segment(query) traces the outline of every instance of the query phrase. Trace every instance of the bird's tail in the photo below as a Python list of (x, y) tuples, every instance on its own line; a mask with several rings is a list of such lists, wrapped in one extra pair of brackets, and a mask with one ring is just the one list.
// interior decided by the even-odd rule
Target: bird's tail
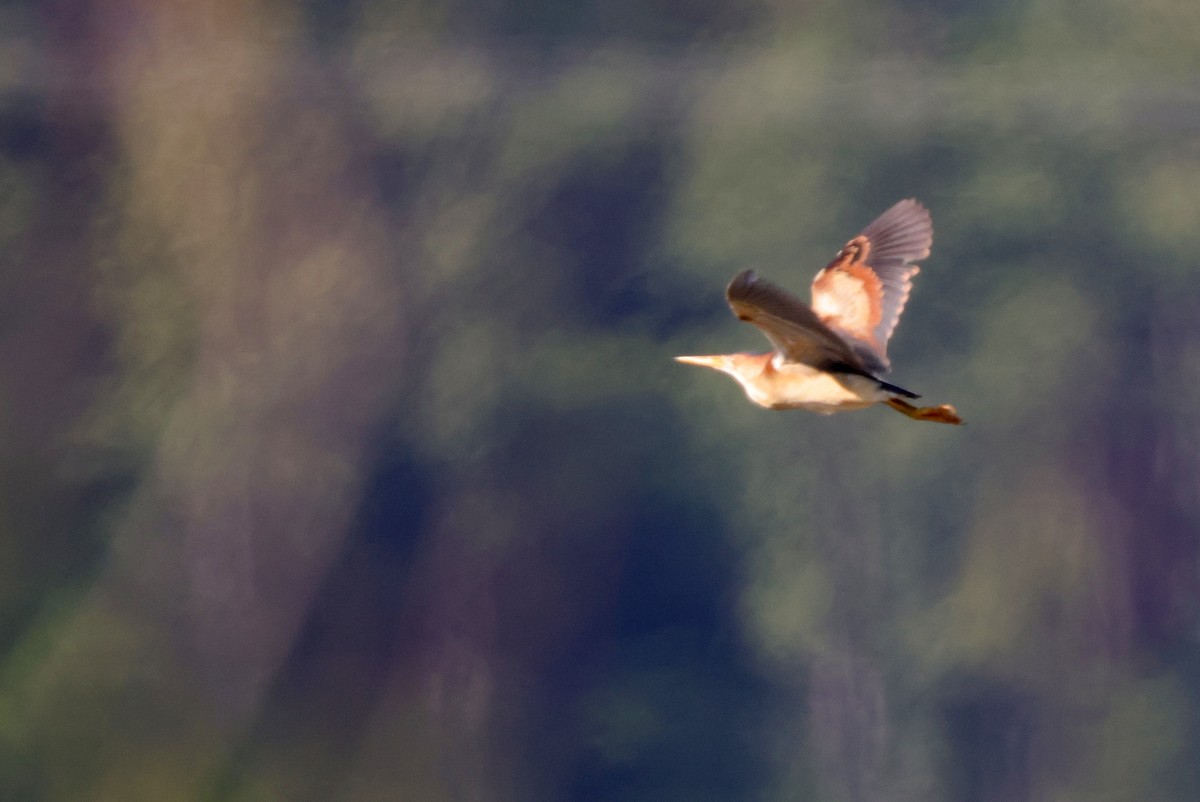
[(880, 387), (886, 391), (911, 399), (916, 399), (921, 397), (920, 395), (898, 386), (876, 378), (879, 383)]

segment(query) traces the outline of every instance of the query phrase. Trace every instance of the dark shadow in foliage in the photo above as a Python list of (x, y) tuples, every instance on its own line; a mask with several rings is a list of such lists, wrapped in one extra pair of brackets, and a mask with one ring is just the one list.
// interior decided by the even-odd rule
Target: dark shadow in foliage
[(948, 797), (965, 802), (993, 802), (1030, 799), (1031, 789), (1029, 785), (1031, 752), (1033, 745), (1033, 731), (1025, 700), (1012, 690), (988, 681), (967, 678), (960, 680), (951, 698), (942, 706), (948, 750), (946, 776), (950, 783)]
[(390, 443), (371, 473), (364, 494), (354, 529), (355, 537), (371, 548), (375, 557), (384, 561), (391, 567), (402, 567), (408, 563), (426, 522), (434, 490), (433, 475), (413, 458), (410, 451), (399, 443)]
[[(214, 789), (214, 798), (226, 798), (264, 762), (286, 762), (290, 772), (307, 772), (303, 782), (293, 781), (291, 787), (308, 787), (307, 799), (316, 802), (336, 797), (346, 771), (353, 762), (361, 734), (372, 719), (399, 657), (393, 653), (405, 611), (402, 597), (433, 496), (433, 477), (401, 443), (388, 443), (371, 473), (356, 520), (339, 559), (332, 565), (263, 708), (257, 725), (243, 740), (244, 748), (235, 755)], [(300, 754), (319, 755), (319, 760), (295, 761), (298, 746)]]
[(342, 45), (353, 28), (358, 13), (361, 9), (360, 4), (343, 2), (336, 0), (309, 0), (299, 5), (304, 21), (304, 25), (310, 42), (319, 47), (333, 48)]
[(506, 0), (496, 5), (495, 33), (506, 40), (512, 37), (552, 50), (557, 47), (623, 40), (692, 46), (710, 38), (726, 38), (747, 30), (767, 19), (768, 9), (754, 3), (712, 0), (584, 0), (565, 4), (554, 0)]
[(365, 152), (365, 177), (375, 198), (405, 225), (405, 215), (411, 214), (418, 204), (427, 203), (427, 193), (444, 191), (446, 181), (464, 182), (464, 186), (482, 191), (492, 179), (491, 172), (497, 157), (495, 135), (497, 109), (490, 105), (485, 105), (461, 123), (460, 128), (428, 141), (410, 141), (402, 139), (380, 139), (373, 133), (363, 133), (362, 148)]
[(525, 224), (530, 235), (567, 253), (574, 292), (573, 310), (584, 320), (596, 326), (612, 326), (652, 307), (654, 300), (646, 294), (645, 263), (653, 232), (659, 230), (669, 190), (666, 185), (668, 150), (665, 143), (648, 141), (629, 144), (623, 152), (612, 154), (589, 154), (565, 170), (562, 180)]
[(417, 196), (417, 186), (419, 182), (417, 159), (402, 148), (394, 146), (389, 147), (381, 146), (371, 152), (369, 173), (379, 201), (393, 211), (406, 211), (411, 200)]
[(722, 519), (701, 499), (683, 500), (657, 495), (638, 499), (624, 557), (611, 637), (580, 669), (589, 681), (574, 703), (577, 742), (585, 746), (571, 779), (569, 798), (581, 802), (678, 799), (745, 799), (758, 797), (766, 771), (762, 741), (769, 689), (755, 674), (740, 641), (735, 602), (739, 561), (724, 535)]
[(10, 92), (0, 98), (0, 154), (15, 161), (40, 158), (48, 148), (48, 124), (45, 118), (44, 103), (41, 97), (30, 93)]
[(715, 509), (701, 498), (682, 499), (662, 493), (635, 499), (632, 505), (633, 519), (624, 558), (616, 617), (617, 630), (621, 639), (634, 639), (666, 630), (694, 630), (729, 635), (734, 631), (731, 606), (738, 587), (738, 556), (727, 538), (723, 522)]
[[(539, 675), (531, 731), (532, 764), (568, 767), (557, 781), (563, 798), (588, 802), (603, 800), (724, 799), (754, 798), (766, 774), (760, 738), (769, 689), (755, 674), (741, 642), (736, 600), (740, 579), (740, 560), (726, 534), (728, 527), (709, 500), (718, 489), (678, 484), (678, 466), (686, 461), (684, 433), (665, 406), (643, 400), (567, 412), (520, 413), (504, 452), (514, 486), (543, 487), (545, 520), (573, 522), (567, 531), (548, 530), (541, 536), (561, 540), (556, 566), (589, 598)], [(574, 506), (580, 497), (591, 497), (583, 507)]]

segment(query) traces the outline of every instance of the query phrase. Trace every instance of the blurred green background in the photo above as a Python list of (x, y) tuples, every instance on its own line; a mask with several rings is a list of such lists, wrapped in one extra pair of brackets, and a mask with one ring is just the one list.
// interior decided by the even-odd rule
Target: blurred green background
[[(1200, 797), (1200, 51), (1200, 6), (1192, 0), (883, 0), (839, 3), (756, 0), (200, 2), (14, 0), (0, 5), (0, 792), (3, 800), (471, 800), (1190, 801)], [(882, 408), (828, 418), (753, 408), (729, 379), (671, 362), (672, 355), (761, 349), (765, 342), (724, 307), (724, 282), (747, 265), (800, 292), (848, 237), (897, 200), (916, 196), (932, 210), (936, 239), (891, 348), (896, 382), (961, 410), (965, 429), (916, 423)]]

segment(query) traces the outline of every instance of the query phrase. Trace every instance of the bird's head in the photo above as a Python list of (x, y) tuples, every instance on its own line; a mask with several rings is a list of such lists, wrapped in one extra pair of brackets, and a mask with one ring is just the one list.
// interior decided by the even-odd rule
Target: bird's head
[(748, 377), (762, 371), (765, 355), (739, 353), (723, 355), (687, 356), (675, 357), (676, 361), (683, 363), (707, 367), (726, 373), (737, 378)]

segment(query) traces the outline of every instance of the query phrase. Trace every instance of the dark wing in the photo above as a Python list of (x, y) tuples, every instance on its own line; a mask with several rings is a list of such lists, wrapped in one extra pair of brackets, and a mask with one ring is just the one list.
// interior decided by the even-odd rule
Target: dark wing
[(787, 360), (825, 369), (841, 368), (866, 373), (866, 367), (852, 348), (835, 332), (829, 329), (807, 305), (781, 288), (760, 279), (753, 270), (744, 270), (733, 279), (726, 291), (728, 303), (737, 317), (758, 327), (777, 350)]
[(929, 213), (917, 200), (908, 199), (897, 203), (846, 244), (829, 265), (817, 274), (812, 287), (813, 309), (824, 323), (850, 340), (856, 351), (873, 370), (884, 372), (891, 367), (886, 354), (886, 346), (909, 297), (913, 277), (920, 271), (914, 261), (929, 256), (932, 240), (932, 225)]

